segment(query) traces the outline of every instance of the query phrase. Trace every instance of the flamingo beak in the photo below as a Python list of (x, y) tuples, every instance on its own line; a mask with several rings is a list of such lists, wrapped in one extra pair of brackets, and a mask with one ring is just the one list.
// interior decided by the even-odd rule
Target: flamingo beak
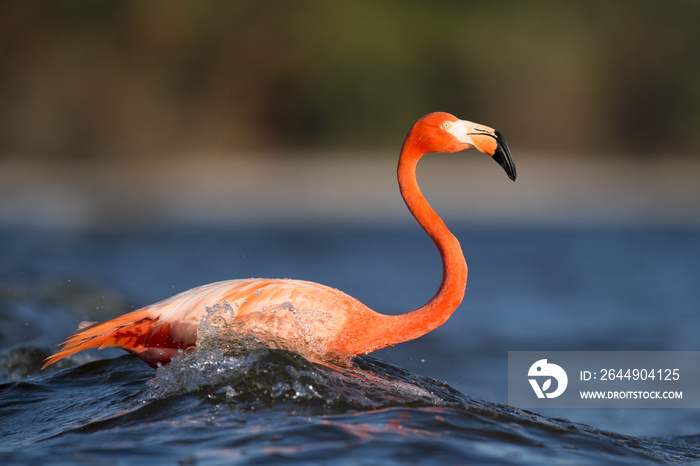
[(457, 120), (451, 124), (447, 130), (451, 133), (461, 142), (480, 151), (485, 154), (489, 155), (500, 165), (501, 165), (511, 180), (515, 181), (516, 177), (516, 171), (514, 163), (505, 139), (499, 132), (489, 127), (464, 120)]
[(497, 145), (492, 157), (505, 171), (511, 180), (515, 181), (517, 175), (515, 166), (513, 160), (506, 142), (502, 135), (497, 131), (495, 131), (495, 139)]

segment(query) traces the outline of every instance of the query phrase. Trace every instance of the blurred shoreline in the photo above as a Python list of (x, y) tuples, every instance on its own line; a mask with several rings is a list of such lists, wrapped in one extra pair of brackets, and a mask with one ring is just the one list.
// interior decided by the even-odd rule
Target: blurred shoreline
[[(413, 221), (400, 198), (395, 176), (396, 156), (388, 153), (322, 153), (306, 154), (270, 154), (206, 155), (170, 159), (57, 163), (0, 159), (0, 228), (23, 227), (49, 229), (128, 229), (187, 226), (214, 226), (247, 224), (328, 225), (407, 223)], [(646, 158), (559, 155), (515, 152), (518, 180), (512, 184), (497, 165), (477, 153), (426, 156), (417, 167), (420, 186), (429, 201), (448, 224), (563, 226), (624, 226), (628, 225), (693, 226), (700, 225), (700, 160), (694, 157), (673, 156)]]

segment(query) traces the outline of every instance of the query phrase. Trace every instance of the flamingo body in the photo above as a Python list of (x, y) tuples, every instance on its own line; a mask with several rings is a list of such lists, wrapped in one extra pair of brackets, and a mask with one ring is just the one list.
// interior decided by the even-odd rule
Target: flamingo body
[(358, 351), (353, 344), (358, 337), (351, 331), (344, 331), (348, 326), (353, 328), (353, 321), (365, 323), (380, 315), (372, 311), (357, 300), (339, 290), (308, 281), (273, 279), (243, 279), (218, 282), (194, 288), (162, 301), (101, 324), (89, 326), (70, 337), (61, 351), (48, 358), (47, 364), (88, 348), (120, 347), (136, 355), (153, 367), (169, 362), (171, 358), (197, 342), (197, 331), (203, 319), (213, 312), (217, 304), (226, 303), (230, 312), (226, 314), (230, 333), (251, 336), (266, 342), (273, 347), (294, 351), (312, 360), (341, 359)]
[(515, 168), (504, 138), (492, 128), (461, 120), (447, 113), (431, 113), (417, 121), (407, 136), (399, 158), (398, 177), (401, 193), (410, 211), (436, 245), (443, 261), (443, 280), (435, 296), (423, 306), (406, 314), (393, 316), (376, 313), (354, 298), (334, 288), (307, 281), (280, 279), (248, 279), (224, 281), (201, 286), (100, 324), (82, 323), (78, 331), (63, 342), (63, 349), (46, 359), (45, 367), (74, 353), (91, 348), (118, 347), (134, 354), (153, 367), (167, 363), (185, 349), (196, 345), (199, 331), (206, 319), (211, 318), (225, 327), (228, 335), (252, 337), (272, 347), (297, 352), (311, 361), (349, 364), (352, 357), (416, 338), (443, 324), (462, 301), (466, 285), (467, 267), (459, 243), (426, 201), (416, 183), (415, 168), (420, 157), (427, 152), (456, 152), (472, 147), (493, 157), (505, 170), (511, 179), (515, 180)]

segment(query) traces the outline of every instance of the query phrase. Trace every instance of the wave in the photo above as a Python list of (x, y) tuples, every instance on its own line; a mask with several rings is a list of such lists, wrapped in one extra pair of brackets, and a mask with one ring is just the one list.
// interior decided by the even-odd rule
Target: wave
[(449, 463), (550, 464), (642, 464), (698, 462), (700, 445), (696, 437), (660, 439), (626, 436), (470, 397), (437, 380), (414, 374), (372, 357), (357, 357), (352, 368), (313, 364), (295, 353), (262, 347), (246, 348), (212, 340), (210, 345), (188, 351), (154, 372), (128, 355), (116, 359), (99, 360), (0, 385), (0, 411), (5, 419), (0, 431), (4, 439), (0, 462), (30, 462), (48, 458), (73, 462), (105, 455), (125, 460), (124, 445), (128, 445), (128, 458), (146, 461), (156, 454), (164, 461), (221, 461), (229, 458), (273, 462), (285, 459), (311, 462), (336, 460), (340, 464), (374, 461), (390, 464), (430, 458)]

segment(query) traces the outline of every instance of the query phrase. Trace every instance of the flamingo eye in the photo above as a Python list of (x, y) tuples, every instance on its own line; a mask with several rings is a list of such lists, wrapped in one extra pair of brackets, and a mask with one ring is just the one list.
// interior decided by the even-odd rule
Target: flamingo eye
[(447, 121), (444, 121), (441, 126), (443, 130), (448, 130), (451, 126), (451, 122)]

